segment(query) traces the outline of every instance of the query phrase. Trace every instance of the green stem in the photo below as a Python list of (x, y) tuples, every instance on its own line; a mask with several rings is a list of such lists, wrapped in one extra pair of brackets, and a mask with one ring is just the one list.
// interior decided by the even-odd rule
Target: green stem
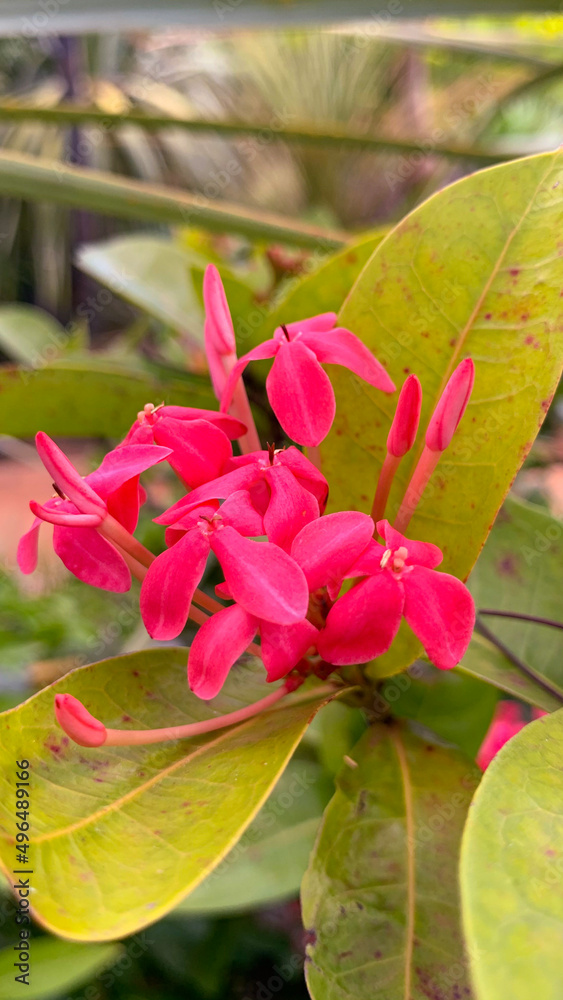
[(342, 248), (350, 241), (351, 234), (326, 229), (270, 213), (241, 208), (221, 200), (213, 201), (172, 187), (151, 184), (86, 168), (76, 168), (60, 162), (0, 150), (0, 195), (31, 201), (50, 202), (73, 208), (80, 208), (109, 216), (204, 228), (211, 231), (238, 233), (252, 238), (326, 250)]
[[(53, 108), (35, 108), (6, 102), (0, 105), (0, 121), (34, 121), (55, 125), (97, 125), (105, 131), (125, 126), (137, 125), (143, 129), (153, 131), (168, 128), (184, 129), (193, 133), (216, 133), (224, 137), (253, 136), (267, 142), (282, 141), (286, 143), (362, 151), (382, 151), (402, 153), (425, 152), (424, 140), (371, 135), (355, 132), (336, 123), (329, 123), (322, 127), (307, 122), (288, 128), (238, 121), (177, 118), (164, 115), (147, 114), (134, 110), (123, 113), (107, 113), (94, 108), (63, 104)], [(509, 154), (479, 147), (437, 143), (427, 153), (454, 160), (466, 159), (486, 165), (509, 160), (525, 154)]]

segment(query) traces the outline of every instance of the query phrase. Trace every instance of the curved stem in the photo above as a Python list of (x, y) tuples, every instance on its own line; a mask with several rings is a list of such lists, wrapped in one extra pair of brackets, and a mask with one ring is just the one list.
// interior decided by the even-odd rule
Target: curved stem
[(538, 674), (515, 654), (493, 633), (483, 623), (477, 615), (476, 629), (481, 635), (487, 639), (501, 651), (505, 657), (525, 675), (536, 684), (563, 703), (563, 691)]
[(404, 533), (421, 499), (425, 489), (438, 463), (442, 453), (433, 451), (425, 447), (410, 480), (393, 525), (397, 531)]
[(391, 487), (401, 459), (387, 452), (381, 470), (378, 480), (371, 512), (371, 516), (375, 524), (385, 516), (385, 511)]
[(284, 685), (271, 694), (251, 705), (228, 714), (196, 723), (150, 730), (122, 730), (106, 729), (107, 736), (103, 746), (132, 745), (141, 745), (178, 739), (188, 739), (242, 722), (266, 710), (271, 707), (289, 692)]
[(558, 629), (563, 630), (563, 623), (552, 619), (530, 615), (518, 612), (490, 609), (479, 609), (479, 615), (497, 617), (501, 617), (544, 625)]

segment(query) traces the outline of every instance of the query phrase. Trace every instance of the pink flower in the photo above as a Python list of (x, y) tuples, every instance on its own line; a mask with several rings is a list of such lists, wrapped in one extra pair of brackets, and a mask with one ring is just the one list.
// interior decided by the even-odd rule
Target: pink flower
[[(498, 752), (507, 742), (527, 725), (528, 721), (524, 719), (522, 706), (516, 702), (505, 700), (497, 704), (492, 722), (476, 757), (477, 764), (484, 772)], [(537, 719), (549, 713), (535, 708), (531, 711), (533, 719)]]
[(395, 387), (385, 370), (368, 349), (354, 334), (343, 328), (335, 328), (336, 314), (327, 313), (277, 328), (272, 339), (261, 344), (244, 355), (234, 366), (225, 387), (221, 403), (221, 410), (227, 413), (238, 382), (246, 365), (251, 361), (276, 358), (266, 381), (268, 397), (281, 426), (289, 437), (299, 444), (307, 446), (316, 446), (325, 438), (331, 428), (335, 413), (335, 398), (330, 379), (320, 365), (326, 363), (342, 365), (375, 387), (386, 392), (393, 392)]
[(468, 646), (475, 622), (475, 612), (472, 597), (462, 582), (449, 574), (434, 572), (442, 559), (442, 553), (435, 545), (407, 539), (384, 520), (377, 523), (377, 530), (386, 542), (386, 548), (373, 540), (346, 575), (350, 577), (365, 576), (363, 580), (337, 600), (327, 617), (326, 626), (320, 634), (317, 645), (319, 652), (328, 662), (338, 665), (366, 662), (384, 653), (390, 646), (398, 630), (402, 616), (421, 641), (430, 660), (441, 669), (450, 669), (460, 661)]
[[(199, 696), (205, 699), (213, 698), (221, 688), (230, 669), (259, 632), (261, 640), (261, 653), (269, 683), (287, 675), (316, 643), (319, 633), (317, 627), (303, 616), (303, 620), (289, 624), (281, 624), (262, 619), (235, 604), (213, 615), (199, 630), (191, 646), (188, 665), (188, 678), (191, 689)], [(305, 526), (293, 541), (291, 554), (303, 571), (310, 593), (335, 583), (337, 592), (346, 572), (366, 547), (373, 535), (374, 525), (371, 517), (357, 512), (338, 512), (313, 521)], [(232, 598), (233, 594), (223, 586), (219, 589), (222, 597)], [(222, 514), (228, 504), (228, 500), (221, 509)]]
[(178, 406), (156, 406), (148, 403), (138, 416), (123, 442), (124, 445), (155, 443), (170, 449), (168, 462), (179, 477), (188, 487), (193, 488), (205, 483), (221, 474), (225, 465), (232, 456), (231, 441), (245, 434), (247, 426), (233, 417), (214, 411)]
[(38, 454), (62, 496), (50, 499), (43, 506), (31, 500), (30, 507), (36, 516), (32, 526), (21, 538), (16, 556), (22, 573), (29, 574), (37, 568), (38, 532), (43, 521), (54, 524), (53, 543), (55, 551), (68, 570), (83, 581), (99, 588), (120, 592), (128, 590), (131, 584), (130, 571), (120, 552), (96, 530), (108, 516), (113, 516), (130, 533), (136, 527), (141, 499), (139, 480), (140, 473), (169, 457), (169, 449), (144, 445), (121, 446), (107, 454), (99, 468), (83, 479), (58, 446), (41, 431), (36, 438)]
[(279, 547), (269, 542), (257, 542), (243, 536), (232, 524), (238, 523), (236, 510), (231, 524), (223, 522), (222, 513), (213, 513), (209, 512), (195, 516), (182, 537), (152, 563), (142, 584), (140, 603), (143, 620), (150, 635), (158, 639), (172, 639), (181, 632), (185, 624), (194, 593), (203, 574), (209, 553), (213, 550), (222, 568), (229, 593), (246, 611), (259, 618), (285, 626), (304, 619), (307, 610), (308, 592), (304, 574), (295, 561)]
[(224, 475), (196, 489), (155, 519), (159, 524), (172, 524), (199, 504), (230, 497), (236, 492), (246, 491), (254, 509), (263, 519), (263, 529), (269, 540), (289, 551), (293, 539), (303, 526), (317, 518), (324, 509), (328, 493), (328, 484), (322, 475), (297, 448), (291, 447), (280, 451), (257, 452), (231, 459)]
[(208, 700), (214, 697), (221, 689), (230, 669), (247, 648), (259, 631), (261, 638), (261, 654), (269, 683), (287, 675), (303, 657), (309, 648), (315, 645), (318, 629), (306, 619), (288, 625), (284, 625), (261, 619), (251, 614), (240, 605), (236, 603), (217, 612), (201, 626), (191, 645), (188, 663), (188, 681), (191, 689), (198, 697)]

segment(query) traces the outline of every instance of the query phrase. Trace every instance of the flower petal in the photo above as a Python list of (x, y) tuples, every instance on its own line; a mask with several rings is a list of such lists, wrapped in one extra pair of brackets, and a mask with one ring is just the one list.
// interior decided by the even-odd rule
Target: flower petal
[(403, 579), (405, 595), (404, 615), (411, 629), (421, 641), (430, 660), (440, 669), (450, 669), (460, 662), (470, 642), (475, 622), (475, 610), (472, 596), (463, 583), (451, 575), (416, 566)]
[(233, 527), (241, 534), (246, 536), (259, 537), (266, 534), (262, 515), (257, 511), (252, 502), (249, 492), (245, 490), (239, 490), (231, 494), (220, 507), (219, 513), (224, 524)]
[(500, 701), (495, 708), (495, 712), (488, 731), (478, 752), (476, 758), (477, 765), (484, 771), (501, 748), (526, 725), (522, 710), (522, 706), (514, 701)]
[(153, 466), (167, 459), (171, 453), (170, 447), (157, 447), (152, 443), (119, 446), (106, 454), (98, 469), (86, 476), (85, 480), (98, 496), (105, 500), (118, 489)]
[(304, 527), (294, 540), (290, 553), (304, 571), (310, 591), (326, 585), (330, 582), (341, 581), (350, 567), (369, 543), (374, 531), (374, 524), (370, 516), (357, 512), (343, 511), (324, 516)]
[(166, 417), (157, 421), (154, 430), (155, 442), (172, 450), (167, 460), (182, 481), (191, 488), (195, 488), (217, 478), (221, 473), (226, 461), (232, 456), (232, 446), (225, 433), (216, 426), (205, 420), (182, 421), (171, 417)]
[(53, 533), (53, 548), (67, 569), (80, 580), (91, 585), (108, 591), (121, 593), (129, 590), (131, 585), (131, 576), (125, 560), (113, 545), (99, 534), (94, 528), (84, 527), (66, 527), (55, 526)]
[(303, 572), (294, 560), (278, 546), (268, 542), (256, 542), (241, 536), (232, 527), (227, 526), (210, 534), (211, 547), (219, 560), (228, 586), (235, 600), (256, 617), (281, 624), (291, 624), (305, 618), (308, 605), (308, 589)]
[(159, 418), (168, 417), (185, 421), (198, 419), (205, 420), (222, 430), (231, 441), (243, 436), (247, 429), (243, 422), (229, 415), (219, 411), (173, 405), (164, 405), (158, 412)]
[(78, 508), (83, 513), (105, 513), (105, 505), (89, 484), (78, 472), (67, 457), (49, 436), (40, 431), (36, 436), (36, 446), (40, 459), (54, 481), (61, 490)]
[(270, 542), (278, 545), (286, 551), (290, 551), (293, 540), (305, 525), (319, 517), (319, 505), (314, 496), (300, 484), (288, 468), (278, 465), (266, 470), (265, 477), (271, 492), (270, 500), (263, 520), (265, 532)]
[(17, 563), (21, 572), (27, 575), (35, 571), (38, 559), (38, 550), (39, 530), (43, 521), (36, 517), (31, 527), (19, 540), (17, 551)]
[(287, 675), (299, 662), (310, 647), (315, 645), (318, 634), (316, 627), (306, 620), (287, 626), (278, 625), (263, 621), (260, 625), (262, 659), (267, 672), (267, 682), (273, 682)]
[(265, 360), (274, 357), (278, 349), (278, 343), (273, 339), (265, 342), (259, 345), (241, 357), (233, 367), (226, 382), (225, 387), (222, 394), (220, 408), (221, 412), (226, 413), (230, 407), (235, 389), (239, 379), (247, 364), (252, 361)]
[(306, 346), (314, 352), (319, 362), (337, 364), (345, 367), (373, 386), (386, 392), (390, 393), (396, 390), (393, 382), (383, 366), (374, 356), (361, 340), (350, 331), (343, 328), (336, 328), (327, 333), (308, 332), (304, 334), (301, 340)]
[(322, 514), (326, 506), (328, 495), (328, 482), (322, 474), (305, 455), (294, 446), (290, 446), (276, 454), (276, 461), (289, 468), (298, 481), (317, 499)]
[[(333, 312), (327, 312), (306, 319), (285, 324), (291, 340), (300, 333), (308, 333), (312, 332), (323, 333), (333, 329), (337, 320), (337, 314)], [(283, 330), (279, 326), (276, 330), (276, 335), (278, 335), (278, 331), (283, 335)]]
[(188, 661), (188, 682), (191, 689), (198, 697), (207, 700), (214, 698), (221, 689), (230, 669), (251, 643), (257, 631), (258, 621), (241, 607), (235, 604), (213, 614), (211, 618), (200, 627), (191, 645)]
[(431, 543), (412, 540), (407, 538), (389, 524), (387, 520), (377, 521), (377, 530), (379, 535), (385, 539), (387, 547), (393, 549), (404, 547), (408, 550), (407, 565), (417, 565), (432, 569), (438, 566), (443, 560), (443, 555), (439, 547)]
[(317, 645), (320, 655), (328, 662), (337, 666), (363, 663), (383, 654), (390, 646), (399, 628), (404, 599), (402, 586), (387, 573), (382, 572), (356, 585), (338, 599), (328, 614), (326, 626), (319, 634)]
[(140, 599), (140, 608), (143, 621), (150, 635), (156, 639), (166, 640), (176, 638), (184, 628), (194, 592), (202, 577), (209, 552), (209, 539), (196, 528), (187, 533), (171, 548), (159, 555), (150, 566), (141, 588)]
[(281, 343), (273, 365), (266, 380), (266, 386), (268, 397), (276, 416), (287, 435), (299, 445), (315, 446), (321, 443), (329, 432), (335, 415), (335, 398), (330, 380), (321, 367), (314, 354), (300, 339), (290, 342)]
[(182, 498), (156, 518), (155, 522), (159, 524), (172, 524), (199, 504), (208, 502), (217, 499), (226, 499), (235, 491), (248, 488), (261, 473), (255, 462), (233, 470), (220, 477), (200, 486)]

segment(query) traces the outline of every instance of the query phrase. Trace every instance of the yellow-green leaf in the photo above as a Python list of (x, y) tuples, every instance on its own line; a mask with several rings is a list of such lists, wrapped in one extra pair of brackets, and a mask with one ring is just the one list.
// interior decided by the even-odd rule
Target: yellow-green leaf
[[(559, 378), (563, 360), (563, 311), (560, 233), (563, 223), (563, 153), (557, 152), (532, 157), (479, 172), (437, 193), (403, 220), (379, 246), (353, 288), (338, 320), (358, 334), (386, 366), (398, 388), (410, 372), (418, 373), (424, 393), (421, 427), (414, 449), (401, 465), (387, 511), (392, 519), (422, 448), (426, 424), (449, 376), (462, 358), (472, 355), (476, 366), (475, 386), (471, 402), (453, 442), (436, 471), (409, 527), (409, 536), (437, 543), (444, 552), (443, 568), (464, 579), (473, 566), (511, 482), (538, 431)], [(331, 485), (331, 510), (351, 507), (369, 511), (397, 396), (384, 396), (339, 367), (331, 373), (337, 396), (337, 416), (331, 433), (322, 446), (323, 469)], [(420, 647), (409, 643), (382, 658), (382, 674), (407, 667)]]
[(478, 777), (475, 767), (456, 752), (423, 742), (398, 725), (372, 727), (352, 752), (338, 779), (336, 794), (326, 811), (316, 849), (302, 886), (303, 919), (314, 942), (307, 947), (306, 975), (313, 1000), (426, 1000), (430, 997), (470, 997), (465, 966), (459, 914), (457, 875), (459, 844), (469, 802)]
[(563, 863), (563, 710), (529, 724), (505, 745), (490, 765), (476, 794), (463, 838), (461, 864), (461, 878), (464, 924), (477, 1000), (559, 1000), (561, 993), (561, 945), (563, 930), (563, 894), (561, 890)]
[(33, 437), (39, 428), (51, 435), (121, 437), (135, 420), (137, 412), (148, 402), (158, 403), (164, 400), (168, 403), (215, 409), (217, 405), (207, 378), (191, 375), (187, 378), (158, 378), (141, 371), (133, 372), (120, 365), (72, 361), (33, 369), (0, 367), (0, 425), (2, 432), (18, 437)]
[(52, 699), (57, 690), (72, 693), (110, 727), (150, 728), (191, 722), (232, 711), (265, 695), (264, 674), (240, 665), (233, 670), (222, 694), (211, 703), (201, 702), (186, 689), (186, 649), (162, 648), (126, 655), (81, 668), (0, 717), (0, 863), (5, 872), (13, 870), (15, 851), (14, 781), (16, 759), (30, 760), (31, 837), (33, 864), (33, 911), (38, 921), (61, 936), (77, 940), (106, 940), (129, 934), (167, 913), (223, 859), (258, 812), (288, 761), (322, 698), (311, 693), (240, 725), (195, 740), (136, 747), (85, 749), (72, 744), (55, 724)]

